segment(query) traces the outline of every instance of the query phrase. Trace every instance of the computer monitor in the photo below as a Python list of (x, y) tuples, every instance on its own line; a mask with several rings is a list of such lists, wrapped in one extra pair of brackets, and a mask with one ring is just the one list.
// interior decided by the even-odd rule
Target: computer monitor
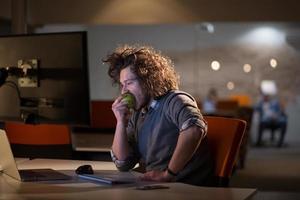
[(86, 32), (65, 32), (63, 33), (33, 34), (31, 35), (0, 36), (0, 67), (1, 71), (0, 75), (5, 81), (2, 80), (0, 87), (0, 121), (23, 121), (27, 123), (52, 123), (59, 124), (90, 125), (90, 110), (89, 87), (87, 59), (87, 36)]

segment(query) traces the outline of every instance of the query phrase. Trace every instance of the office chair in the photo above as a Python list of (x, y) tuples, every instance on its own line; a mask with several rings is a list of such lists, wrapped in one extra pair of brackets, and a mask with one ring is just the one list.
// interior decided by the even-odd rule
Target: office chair
[(112, 110), (111, 107), (113, 103), (113, 101), (92, 101), (91, 104), (91, 123), (92, 127), (97, 128), (109, 129), (113, 129), (112, 131), (113, 133), (117, 122)]
[(229, 186), (229, 181), (232, 174), (233, 169), (238, 157), (241, 143), (243, 138), (246, 127), (246, 122), (242, 120), (233, 118), (218, 117), (210, 116), (205, 116), (204, 118), (208, 124), (208, 131), (207, 135), (208, 139), (212, 152), (214, 158), (215, 166), (216, 186), (225, 187)]
[(72, 158), (72, 149), (70, 137), (70, 131), (67, 125), (44, 124), (36, 125), (32, 125), (16, 122), (5, 122), (4, 128), (7, 133), (8, 138), (10, 143), (15, 157), (41, 158)]
[(239, 169), (243, 169), (245, 166), (246, 157), (248, 149), (248, 143), (252, 142), (251, 141), (250, 132), (252, 121), (253, 111), (254, 111), (252, 107), (248, 106), (240, 106), (238, 110), (238, 113), (237, 118), (244, 120), (247, 123), (246, 128), (243, 139), (241, 145), (239, 154), (238, 167)]

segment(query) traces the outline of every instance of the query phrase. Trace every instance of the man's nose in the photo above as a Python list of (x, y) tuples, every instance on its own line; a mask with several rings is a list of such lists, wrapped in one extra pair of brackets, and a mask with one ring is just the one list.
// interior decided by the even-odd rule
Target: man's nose
[(124, 93), (128, 92), (128, 90), (126, 86), (123, 86), (121, 92), (121, 94), (125, 94)]

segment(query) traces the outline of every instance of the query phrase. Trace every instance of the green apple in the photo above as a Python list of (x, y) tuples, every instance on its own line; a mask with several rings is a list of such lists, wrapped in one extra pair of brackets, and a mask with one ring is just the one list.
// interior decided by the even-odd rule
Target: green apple
[(135, 106), (135, 99), (134, 95), (130, 94), (132, 93), (127, 92), (126, 94), (125, 92), (122, 96), (122, 100), (123, 98), (127, 104), (127, 105), (129, 109), (133, 109)]

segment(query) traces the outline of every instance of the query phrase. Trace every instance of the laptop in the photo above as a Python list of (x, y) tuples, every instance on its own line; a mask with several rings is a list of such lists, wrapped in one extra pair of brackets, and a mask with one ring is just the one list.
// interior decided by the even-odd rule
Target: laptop
[(52, 169), (30, 169), (18, 170), (12, 151), (5, 131), (0, 129), (0, 167), (1, 173), (3, 173), (17, 180), (24, 182), (46, 181), (61, 180), (68, 180), (72, 179), (72, 177), (59, 172)]
[(98, 170), (93, 173), (95, 174), (78, 174), (77, 176), (80, 178), (88, 180), (95, 182), (103, 183), (112, 185), (115, 184), (126, 184), (135, 183), (137, 182), (137, 178), (134, 174), (134, 172), (122, 172), (118, 171), (102, 170)]

